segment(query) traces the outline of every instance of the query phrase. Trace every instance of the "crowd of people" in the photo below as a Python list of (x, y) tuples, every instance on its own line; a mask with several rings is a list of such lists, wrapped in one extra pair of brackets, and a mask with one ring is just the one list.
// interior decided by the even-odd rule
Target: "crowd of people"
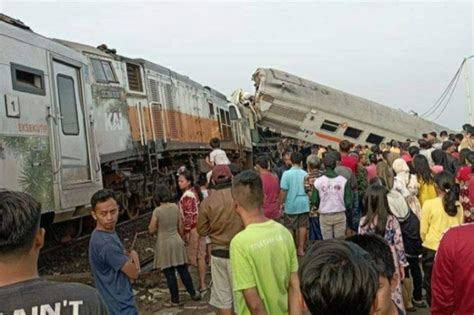
[[(305, 311), (315, 314), (333, 315), (346, 314), (403, 314), (430, 306), (433, 314), (474, 314), (474, 279), (471, 271), (474, 265), (474, 225), (464, 224), (474, 221), (474, 126), (463, 125), (463, 134), (430, 133), (415, 141), (382, 143), (371, 147), (352, 144), (344, 139), (336, 149), (319, 147), (292, 140), (282, 141), (278, 147), (281, 160), (276, 164), (272, 154), (256, 156), (254, 170), (239, 171), (232, 167), (217, 138), (210, 141), (212, 152), (206, 160), (213, 171), (195, 178), (190, 170), (179, 168), (177, 181), (182, 194), (177, 204), (171, 188), (160, 184), (154, 195), (155, 207), (148, 229), (157, 236), (154, 266), (164, 274), (171, 297), (163, 306), (181, 306), (177, 274), (192, 300), (198, 300), (210, 293), (209, 303), (223, 314), (300, 314)], [(135, 251), (127, 252), (115, 231), (119, 210), (112, 191), (100, 190), (91, 198), (92, 215), (97, 225), (91, 237), (89, 252), (90, 265), (97, 291), (84, 285), (52, 283), (38, 278), (37, 265), (38, 254), (44, 242), (44, 230), (39, 227), (40, 205), (27, 194), (0, 190), (0, 314), (16, 314), (22, 310), (45, 314), (49, 309), (66, 314), (139, 314), (131, 283), (140, 275), (139, 257)], [(192, 282), (190, 267), (197, 269), (197, 283)], [(210, 267), (212, 283), (205, 277)]]

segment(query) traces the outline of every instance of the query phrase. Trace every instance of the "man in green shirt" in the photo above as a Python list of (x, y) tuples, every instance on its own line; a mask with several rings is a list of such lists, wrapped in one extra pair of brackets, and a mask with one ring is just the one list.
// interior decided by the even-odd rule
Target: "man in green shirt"
[(230, 243), (230, 256), (232, 269), (233, 287), (236, 297), (238, 314), (301, 314), (299, 281), (297, 276), (298, 264), (294, 242), (291, 233), (279, 223), (268, 219), (264, 216), (261, 209), (264, 198), (262, 183), (259, 175), (253, 171), (245, 171), (234, 178), (232, 186), (232, 194), (235, 205), (235, 210), (239, 215), (244, 223), (245, 229), (237, 234)]

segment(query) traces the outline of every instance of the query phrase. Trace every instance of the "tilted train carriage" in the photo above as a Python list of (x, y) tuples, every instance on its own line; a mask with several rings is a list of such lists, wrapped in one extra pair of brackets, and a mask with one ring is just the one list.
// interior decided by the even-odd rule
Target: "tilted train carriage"
[(242, 128), (236, 106), (229, 104), (225, 96), (169, 69), (142, 59), (133, 59), (118, 55), (114, 51), (103, 46), (96, 48), (72, 42), (50, 39), (35, 33), (21, 22), (0, 14), (0, 187), (29, 192), (42, 203), (44, 212), (55, 214), (54, 221), (61, 222), (83, 217), (89, 213), (88, 206), (91, 195), (102, 187), (112, 188), (130, 216), (136, 216), (144, 205), (150, 202), (154, 187), (162, 181), (174, 185), (177, 166), (185, 164), (196, 172), (205, 171), (204, 156), (209, 153), (208, 142), (211, 137), (221, 137), (222, 146), (235, 161), (244, 162), (251, 159), (251, 144), (248, 130)]
[[(341, 140), (345, 139), (356, 144), (371, 145), (392, 140), (404, 141), (408, 139), (415, 140), (421, 137), (422, 133), (434, 131), (450, 130), (440, 125), (410, 114), (319, 84), (279, 70), (260, 68), (254, 73), (253, 78), (256, 88), (254, 98), (251, 106), (258, 125), (281, 132), (283, 135), (317, 144), (336, 147)], [(242, 110), (246, 107), (240, 104)]]

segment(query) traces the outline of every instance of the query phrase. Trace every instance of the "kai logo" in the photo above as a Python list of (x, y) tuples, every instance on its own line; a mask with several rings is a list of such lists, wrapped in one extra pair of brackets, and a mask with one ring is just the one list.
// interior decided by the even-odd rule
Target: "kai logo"
[(116, 131), (123, 130), (123, 120), (122, 113), (119, 111), (113, 111), (106, 113), (106, 131)]

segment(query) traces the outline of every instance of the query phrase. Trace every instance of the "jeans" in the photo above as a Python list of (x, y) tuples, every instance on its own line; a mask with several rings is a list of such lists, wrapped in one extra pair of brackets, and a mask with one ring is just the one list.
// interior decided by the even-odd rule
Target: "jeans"
[(317, 216), (313, 217), (310, 217), (309, 220), (309, 240), (323, 240), (322, 233), (321, 235), (320, 218)]
[(423, 287), (425, 288), (426, 292), (427, 301), (430, 306), (431, 306), (431, 279), (434, 261), (435, 255), (436, 255), (436, 251), (423, 247), (422, 252), (423, 259), (422, 264), (424, 275)]
[(181, 279), (187, 291), (191, 296), (195, 296), (196, 294), (191, 277), (186, 264), (185, 264), (173, 267), (166, 268), (162, 270), (166, 278), (167, 284), (170, 292), (171, 298), (171, 302), (175, 303), (179, 303), (179, 294), (176, 276), (175, 272), (178, 271)]
[(422, 299), (422, 275), (418, 257), (408, 257), (407, 255), (407, 260), (409, 264), (409, 266), (405, 268), (406, 272), (406, 275), (411, 277), (413, 282), (413, 299), (417, 301), (421, 301)]

